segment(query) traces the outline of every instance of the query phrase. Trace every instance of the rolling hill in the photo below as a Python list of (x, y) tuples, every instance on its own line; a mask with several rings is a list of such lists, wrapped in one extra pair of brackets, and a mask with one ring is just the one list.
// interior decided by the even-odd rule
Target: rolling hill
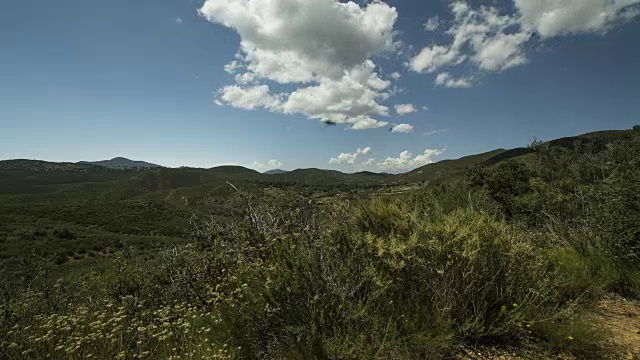
[[(513, 149), (498, 149), (480, 154), (467, 156), (454, 160), (446, 160), (427, 165), (397, 176), (406, 180), (417, 181), (432, 181), (436, 179), (446, 179), (458, 176), (463, 175), (468, 167), (480, 164), (491, 166), (507, 160), (522, 157), (534, 152), (533, 148), (527, 147), (521, 147)], [(571, 137), (565, 137), (548, 141), (543, 143), (552, 146), (570, 148), (575, 146), (579, 143), (594, 146), (605, 146), (611, 143), (623, 140), (631, 136), (633, 130), (609, 130), (588, 133)]]
[[(301, 169), (273, 174), (265, 174), (240, 166), (221, 166), (209, 169), (195, 168), (167, 168), (148, 163), (116, 158), (112, 161), (91, 163), (60, 163), (21, 159), (0, 161), (0, 239), (18, 238), (15, 232), (46, 225), (49, 229), (70, 228), (78, 238), (63, 247), (72, 254), (98, 246), (104, 248), (119, 244), (140, 243), (153, 244), (173, 241), (183, 234), (193, 217), (228, 221), (241, 217), (242, 203), (236, 191), (228, 183), (249, 194), (257, 201), (262, 198), (276, 197), (289, 193), (298, 193), (316, 199), (318, 203), (329, 204), (336, 197), (351, 199), (362, 199), (380, 191), (391, 194), (415, 190), (436, 180), (447, 181), (464, 175), (468, 167), (479, 164), (490, 166), (509, 160), (530, 156), (531, 148), (499, 149), (458, 159), (441, 161), (398, 175), (365, 171), (349, 174), (333, 170), (317, 169)], [(606, 146), (627, 137), (630, 131), (605, 131), (552, 140), (548, 144), (563, 147), (571, 147), (579, 143), (596, 146)], [(12, 242), (8, 248), (0, 242), (0, 258), (11, 256), (22, 246), (31, 246), (29, 242)]]
[[(240, 166), (221, 166), (208, 169), (186, 168), (172, 169), (142, 161), (134, 161), (122, 158), (94, 162), (62, 163), (20, 159), (0, 161), (0, 183), (5, 184), (5, 190), (0, 193), (43, 193), (82, 183), (100, 183), (126, 180), (127, 194), (140, 194), (171, 189), (184, 188), (238, 181), (259, 183), (313, 185), (355, 185), (386, 184), (443, 180), (451, 179), (464, 174), (469, 167), (479, 164), (491, 166), (507, 160), (525, 156), (534, 151), (528, 147), (511, 149), (498, 149), (457, 159), (445, 160), (427, 165), (405, 173), (396, 175), (366, 171), (349, 174), (338, 171), (312, 168), (287, 171), (277, 169), (263, 173)], [(612, 130), (595, 132), (552, 140), (545, 143), (553, 146), (572, 147), (579, 143), (594, 146), (603, 146), (626, 138), (631, 135), (631, 130)], [(114, 184), (111, 188), (121, 188), (124, 183)]]
[(398, 175), (401, 179), (416, 181), (432, 181), (439, 178), (444, 179), (463, 174), (468, 167), (487, 161), (492, 158), (500, 155), (508, 150), (503, 149), (499, 149), (480, 154), (468, 156), (453, 160), (445, 160), (420, 167), (407, 173)]
[(121, 157), (117, 157), (110, 160), (105, 160), (92, 162), (84, 161), (79, 162), (79, 164), (91, 164), (105, 167), (115, 169), (138, 169), (155, 168), (159, 168), (163, 166), (155, 164), (142, 161), (136, 161)]
[(57, 162), (50, 162), (38, 160), (20, 159), (13, 159), (11, 160), (4, 160), (0, 161), (0, 171), (63, 171), (68, 172), (107, 171), (104, 167), (99, 166), (89, 163), (79, 163)]
[(279, 169), (274, 169), (265, 172), (262, 174), (269, 175), (273, 175), (286, 173), (287, 171)]

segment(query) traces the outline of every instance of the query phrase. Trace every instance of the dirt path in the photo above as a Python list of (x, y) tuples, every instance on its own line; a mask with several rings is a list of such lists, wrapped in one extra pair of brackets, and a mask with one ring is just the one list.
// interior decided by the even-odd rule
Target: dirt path
[[(615, 296), (602, 299), (593, 315), (593, 321), (612, 335), (607, 341), (615, 352), (606, 360), (640, 360), (640, 301), (630, 300)], [(566, 354), (556, 354), (542, 353), (534, 348), (527, 349), (519, 348), (502, 348), (488, 347), (476, 348), (465, 346), (460, 348), (457, 354), (450, 359), (471, 360), (500, 360), (533, 359), (542, 360), (546, 359), (569, 360), (582, 360)]]
[(600, 302), (598, 310), (595, 316), (595, 321), (603, 326), (610, 331), (612, 336), (610, 340), (621, 352), (621, 359), (631, 359), (640, 360), (640, 302), (625, 299), (617, 297), (605, 298)]

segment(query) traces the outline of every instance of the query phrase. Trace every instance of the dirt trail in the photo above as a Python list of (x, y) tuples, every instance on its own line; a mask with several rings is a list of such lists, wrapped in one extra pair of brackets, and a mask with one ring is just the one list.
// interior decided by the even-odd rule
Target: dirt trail
[(621, 352), (621, 359), (627, 359), (640, 360), (640, 302), (625, 299), (617, 297), (605, 298), (600, 302), (598, 310), (595, 315), (595, 321), (603, 326), (610, 331), (612, 336), (610, 340)]
[[(607, 360), (640, 360), (640, 301), (626, 299), (616, 296), (612, 296), (601, 300), (593, 315), (593, 321), (609, 332), (611, 336), (607, 341), (614, 352)], [(542, 360), (546, 359), (569, 360), (582, 360), (566, 354), (555, 354), (543, 353), (533, 348), (528, 349), (518, 348), (502, 348), (488, 347), (476, 348), (464, 346), (450, 359), (469, 360), (500, 360), (533, 359)]]

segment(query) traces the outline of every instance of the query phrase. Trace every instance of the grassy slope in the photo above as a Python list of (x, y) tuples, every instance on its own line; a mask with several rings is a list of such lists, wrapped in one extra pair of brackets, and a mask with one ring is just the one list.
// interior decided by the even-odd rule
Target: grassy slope
[[(273, 187), (286, 191), (302, 191), (309, 196), (327, 199), (342, 191), (359, 193), (372, 191), (381, 186), (425, 181), (446, 180), (463, 175), (468, 167), (481, 163), (491, 165), (510, 159), (525, 156), (531, 151), (527, 148), (509, 150), (500, 149), (455, 160), (447, 160), (425, 166), (404, 174), (394, 175), (363, 172), (351, 174), (319, 169), (300, 169), (284, 173), (269, 175), (239, 166), (224, 166), (208, 169), (181, 168), (177, 169), (160, 168), (141, 171), (110, 169), (89, 164), (55, 163), (33, 160), (16, 160), (0, 161), (0, 222), (4, 224), (0, 231), (0, 256), (15, 255), (20, 236), (16, 233), (33, 231), (37, 224), (46, 224), (50, 232), (57, 228), (73, 228), (81, 242), (76, 241), (72, 248), (91, 248), (94, 243), (117, 243), (117, 238), (126, 239), (131, 236), (179, 237), (193, 215), (215, 218), (222, 221), (238, 216), (237, 195), (227, 182), (254, 194), (270, 194)], [(596, 143), (611, 142), (629, 136), (630, 130), (597, 132), (550, 141), (555, 145), (570, 147), (577, 140)], [(65, 249), (64, 240), (41, 239), (54, 252), (56, 245)], [(111, 239), (106, 242), (99, 239)]]
[(409, 180), (422, 181), (432, 181), (439, 178), (445, 179), (460, 175), (464, 173), (468, 167), (481, 163), (501, 154), (507, 150), (502, 149), (498, 149), (492, 151), (476, 155), (467, 156), (456, 160), (446, 160), (424, 166), (405, 174), (399, 175), (400, 178)]
[[(468, 156), (454, 160), (447, 160), (424, 166), (404, 174), (399, 175), (400, 178), (416, 181), (432, 181), (439, 178), (443, 180), (458, 176), (463, 175), (468, 167), (478, 164), (483, 164), (489, 166), (494, 165), (500, 162), (525, 156), (533, 151), (529, 148), (522, 147), (508, 150), (503, 149), (499, 149), (480, 154)], [(619, 141), (628, 138), (631, 134), (631, 130), (608, 130), (588, 133), (572, 137), (565, 137), (548, 141), (548, 145), (566, 147), (573, 147), (577, 141), (594, 144), (606, 144)]]
[[(161, 298), (154, 295), (158, 284), (173, 284), (160, 291), (163, 298), (193, 290), (199, 299), (210, 295), (207, 285), (220, 282), (231, 308), (220, 307), (216, 313), (233, 315), (210, 335), (214, 341), (236, 341), (231, 348), (247, 358), (268, 348), (285, 359), (295, 347), (286, 342), (295, 337), (302, 355), (331, 353), (333, 358), (406, 358), (410, 355), (422, 358), (455, 339), (504, 338), (543, 339), (559, 349), (589, 350), (595, 339), (588, 328), (555, 308), (570, 300), (585, 300), (571, 293), (598, 294), (605, 288), (594, 280), (597, 268), (572, 248), (559, 248), (552, 242), (540, 247), (526, 234), (482, 213), (467, 212), (465, 205), (472, 195), (464, 190), (446, 201), (426, 193), (409, 208), (406, 201), (386, 198), (344, 214), (340, 213), (328, 222), (342, 227), (311, 230), (316, 224), (301, 224), (298, 212), (285, 213), (279, 221), (291, 221), (276, 232), (259, 237), (252, 231), (231, 233), (221, 248), (229, 252), (239, 245), (238, 234), (247, 234), (247, 247), (235, 255), (213, 251), (204, 258), (200, 250), (161, 264), (164, 272), (139, 274), (155, 268), (151, 262), (128, 268), (130, 272), (108, 274), (94, 284), (105, 284), (115, 276), (122, 277), (112, 291), (140, 296), (149, 291), (148, 301)], [(276, 182), (334, 186), (350, 184), (356, 188), (382, 181), (420, 181), (461, 176), (468, 166), (480, 163), (492, 164), (527, 155), (527, 151), (516, 149), (508, 151), (502, 150), (441, 162), (398, 176), (363, 173), (351, 175), (316, 169), (299, 170), (288, 174), (266, 176), (238, 166), (209, 169), (162, 169), (140, 172), (121, 172), (78, 170), (29, 172), (24, 169), (0, 172), (0, 180), (11, 189), (0, 195), (0, 255), (14, 257), (36, 250), (50, 253), (63, 250), (69, 270), (82, 272), (85, 257), (93, 263), (104, 261), (113, 246), (151, 251), (180, 242), (179, 235), (193, 213), (234, 217), (239, 204), (227, 181), (255, 194)], [(197, 335), (184, 331), (185, 342), (172, 338), (165, 349), (144, 333), (136, 334), (142, 346), (162, 358), (191, 343)], [(572, 146), (576, 139), (608, 143), (626, 135), (622, 132), (608, 132), (555, 140), (561, 146)], [(77, 324), (94, 324), (93, 312), (71, 308), (72, 314), (90, 314)], [(96, 340), (106, 348), (98, 350), (114, 356), (122, 349)], [(70, 230), (74, 238), (62, 238), (57, 231), (61, 226)], [(219, 232), (215, 229), (203, 239), (220, 241)], [(455, 203), (460, 211), (442, 210), (442, 204)], [(139, 324), (132, 322), (114, 329), (139, 329)], [(46, 329), (37, 327), (30, 339), (43, 336)], [(187, 271), (195, 272), (183, 282), (174, 279)], [(180, 319), (200, 319), (200, 314), (180, 314)], [(197, 276), (212, 276), (201, 280), (202, 288), (192, 286)], [(205, 330), (209, 324), (194, 322), (189, 327)], [(87, 341), (82, 351), (92, 352), (97, 346)], [(222, 332), (239, 325), (234, 337)], [(83, 339), (89, 326), (76, 326)], [(16, 336), (10, 340), (42, 346)], [(555, 269), (550, 280), (541, 269)], [(550, 312), (560, 320), (549, 321), (544, 311)], [(264, 345), (263, 338), (275, 339), (271, 346)], [(272, 241), (256, 246), (256, 238)], [(282, 331), (264, 336), (265, 329)], [(166, 280), (143, 283), (167, 275)], [(108, 315), (122, 322), (120, 313)], [(161, 324), (175, 325), (174, 317)], [(268, 231), (276, 225), (262, 227), (260, 231)], [(237, 335), (253, 331), (246, 339)], [(132, 339), (129, 332), (119, 337)], [(42, 347), (42, 354), (53, 351)], [(201, 345), (210, 340), (197, 339)]]

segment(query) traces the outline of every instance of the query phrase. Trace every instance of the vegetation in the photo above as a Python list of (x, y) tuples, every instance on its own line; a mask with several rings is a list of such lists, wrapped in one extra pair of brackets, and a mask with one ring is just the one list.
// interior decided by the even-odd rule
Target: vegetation
[[(235, 185), (226, 184), (231, 175), (202, 173), (192, 169), (148, 171), (101, 185), (94, 201), (87, 201), (87, 183), (52, 193), (3, 196), (3, 217), (4, 251), (11, 251), (5, 262), (0, 300), (0, 358), (47, 358), (338, 359), (419, 359), (443, 357), (459, 343), (488, 343), (517, 346), (532, 345), (550, 353), (563, 351), (582, 359), (601, 359), (613, 350), (603, 341), (608, 335), (587, 317), (590, 308), (607, 292), (640, 298), (640, 126), (633, 131), (602, 141), (588, 139), (559, 144), (537, 142), (514, 157), (504, 155), (498, 162), (473, 162), (465, 175), (421, 186), (399, 195), (388, 191), (393, 186), (368, 173), (339, 190), (315, 185), (303, 175), (284, 181), (288, 173), (264, 176), (234, 171)], [(62, 262), (56, 252), (40, 253), (26, 251), (34, 244), (67, 247)], [(41, 199), (57, 199), (58, 211), (44, 205)], [(102, 235), (106, 242), (80, 249)], [(78, 269), (74, 264), (87, 262), (94, 265)], [(138, 244), (154, 244), (145, 250)], [(306, 173), (325, 177), (315, 170)]]

